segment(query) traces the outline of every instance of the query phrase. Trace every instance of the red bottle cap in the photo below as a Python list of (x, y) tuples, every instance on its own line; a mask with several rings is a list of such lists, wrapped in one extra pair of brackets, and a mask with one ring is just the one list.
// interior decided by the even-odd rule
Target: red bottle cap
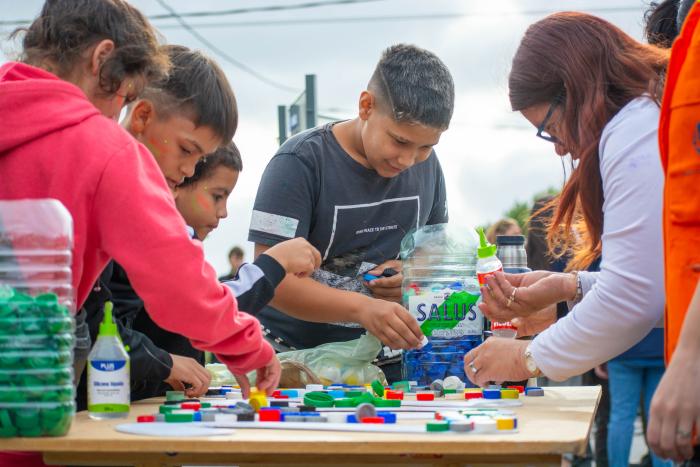
[(259, 421), (264, 422), (262, 421), (271, 422), (276, 422), (281, 420), (281, 411), (276, 409), (261, 409), (259, 412)]
[(397, 390), (386, 390), (385, 393), (385, 398), (388, 400), (402, 400), (404, 399), (404, 395), (403, 391)]
[(142, 415), (137, 417), (137, 422), (140, 423), (144, 423), (155, 422), (156, 418), (154, 415)]
[(365, 417), (361, 419), (361, 423), (382, 424), (386, 423), (385, 422), (384, 418), (379, 416), (374, 416), (376, 417)]

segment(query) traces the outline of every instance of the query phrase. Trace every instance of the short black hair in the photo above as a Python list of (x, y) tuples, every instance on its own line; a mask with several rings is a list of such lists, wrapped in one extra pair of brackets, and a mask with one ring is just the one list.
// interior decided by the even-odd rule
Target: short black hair
[(238, 172), (242, 171), (242, 161), (240, 153), (235, 143), (232, 141), (226, 145), (219, 148), (214, 152), (204, 157), (195, 167), (195, 172), (191, 177), (185, 178), (179, 187), (186, 187), (194, 184), (211, 176), (215, 169), (220, 166), (226, 167), (234, 171)]
[(228, 256), (230, 259), (232, 256), (236, 256), (242, 258), (244, 257), (244, 252), (242, 248), (238, 246), (235, 246), (230, 249)]
[(237, 104), (234, 93), (224, 73), (214, 60), (200, 52), (180, 45), (167, 45), (163, 46), (171, 62), (170, 72), (166, 78), (150, 84), (144, 91), (142, 97), (151, 100), (154, 104), (158, 113), (166, 118), (176, 112), (183, 113), (192, 118), (196, 127), (206, 126), (211, 128), (222, 141), (231, 141), (237, 128), (238, 120)]
[(114, 50), (99, 67), (99, 84), (102, 91), (110, 95), (117, 91), (125, 78), (140, 76), (147, 82), (161, 79), (166, 75), (169, 65), (167, 55), (161, 50), (158, 34), (143, 14), (124, 0), (46, 0), (39, 15), (29, 26), (16, 29), (10, 37), (16, 37), (23, 32), (21, 60), (31, 65), (41, 66), (48, 60), (51, 66), (50, 71), (63, 78), (77, 67), (85, 51), (105, 39), (114, 41)]
[(644, 16), (645, 24), (644, 31), (647, 42), (653, 45), (664, 48), (670, 48), (680, 29), (677, 24), (677, 20), (679, 0), (665, 0), (661, 2), (652, 2), (649, 7)]
[(453, 80), (447, 67), (434, 53), (410, 44), (396, 44), (384, 50), (371, 78), (368, 87), (378, 101), (380, 107), (386, 107), (395, 121), (417, 123), (440, 129), (447, 129), (453, 113), (455, 93)]

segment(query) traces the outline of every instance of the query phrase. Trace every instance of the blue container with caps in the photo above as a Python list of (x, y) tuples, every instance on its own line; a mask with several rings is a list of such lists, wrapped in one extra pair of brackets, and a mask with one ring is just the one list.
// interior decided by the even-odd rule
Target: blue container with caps
[(74, 342), (73, 297), (71, 282), (71, 251), (73, 243), (72, 217), (58, 200), (28, 200), (0, 201), (0, 437), (15, 437), (61, 436), (67, 433), (75, 412), (73, 353)]
[(468, 380), (464, 372), (463, 356), (483, 341), (484, 318), (477, 306), (480, 296), (475, 266), (478, 237), (473, 229), (462, 229), (446, 224), (426, 226), (411, 232), (403, 239), (401, 247), (404, 280), (402, 287), (404, 305), (417, 320), (428, 342), (423, 348), (404, 352), (402, 369), (404, 380), (416, 381), (419, 386), (425, 386), (437, 379), (443, 379), (448, 376), (456, 376), (469, 385)]

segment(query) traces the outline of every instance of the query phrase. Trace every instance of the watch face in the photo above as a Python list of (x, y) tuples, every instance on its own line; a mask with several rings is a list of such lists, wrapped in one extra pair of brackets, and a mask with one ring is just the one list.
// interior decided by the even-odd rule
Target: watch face
[(537, 370), (537, 366), (531, 353), (529, 351), (525, 353), (526, 366), (527, 370), (532, 374), (534, 374)]

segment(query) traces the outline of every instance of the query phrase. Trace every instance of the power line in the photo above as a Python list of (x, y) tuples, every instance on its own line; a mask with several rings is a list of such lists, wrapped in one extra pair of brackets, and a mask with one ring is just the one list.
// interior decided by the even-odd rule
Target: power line
[[(277, 26), (319, 24), (370, 22), (388, 22), (438, 20), (444, 20), (464, 18), (474, 18), (516, 16), (539, 16), (551, 14), (562, 10), (530, 10), (518, 12), (468, 13), (444, 13), (413, 15), (372, 16), (354, 17), (313, 18), (305, 19), (273, 20), (226, 22), (199, 23), (191, 25), (200, 29), (205, 28), (238, 27)], [(640, 12), (639, 7), (601, 7), (584, 9), (579, 11), (610, 13)], [(158, 25), (158, 29), (170, 29), (178, 26), (173, 24)]]
[(170, 12), (178, 22), (185, 29), (203, 44), (230, 64), (246, 72), (261, 81), (271, 86), (288, 92), (297, 93), (302, 91), (280, 83), (279, 83), (265, 76), (239, 61), (235, 59), (219, 48), (200, 34), (197, 30), (192, 27), (164, 0), (157, 0), (162, 7)]
[[(318, 1), (289, 5), (274, 5), (259, 7), (242, 8), (216, 11), (206, 11), (184, 12), (178, 14), (182, 17), (199, 17), (218, 16), (244, 14), (248, 13), (261, 12), (283, 11), (290, 10), (309, 9), (313, 8), (337, 5), (343, 5), (383, 1), (385, 0), (330, 0), (326, 1)], [(148, 18), (154, 20), (172, 18), (176, 17), (172, 14), (163, 14), (161, 15), (152, 15)]]
[[(260, 12), (268, 12), (309, 9), (328, 6), (343, 5), (376, 2), (386, 0), (329, 0), (325, 1), (315, 1), (289, 5), (272, 5), (260, 7), (254, 7), (233, 9), (214, 11), (199, 11), (161, 14), (148, 16), (149, 19), (153, 20), (170, 19), (194, 17), (226, 16), (251, 13)], [(32, 20), (10, 20), (0, 21), (0, 26), (20, 26), (30, 24)]]

